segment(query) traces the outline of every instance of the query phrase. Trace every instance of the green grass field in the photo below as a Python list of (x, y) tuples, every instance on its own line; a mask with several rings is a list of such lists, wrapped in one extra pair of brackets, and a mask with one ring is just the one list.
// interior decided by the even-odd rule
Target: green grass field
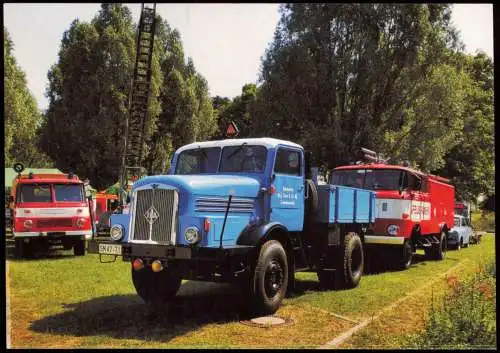
[[(115, 263), (101, 264), (97, 255), (75, 257), (68, 251), (32, 259), (16, 260), (7, 258), (8, 345), (13, 348), (91, 348), (184, 348), (197, 347), (218, 348), (257, 347), (316, 347), (324, 344), (355, 324), (329, 314), (334, 313), (356, 320), (367, 318), (407, 294), (421, 287), (440, 274), (459, 264), (457, 275), (466, 274), (488, 258), (494, 258), (494, 236), (485, 234), (481, 243), (459, 251), (449, 251), (444, 262), (423, 261), (423, 255), (417, 255), (416, 263), (407, 271), (388, 271), (364, 275), (358, 288), (341, 291), (320, 291), (315, 273), (297, 273), (298, 289), (275, 314), (293, 320), (292, 324), (265, 329), (245, 325), (239, 321), (246, 318), (241, 315), (245, 306), (238, 288), (225, 284), (186, 281), (174, 302), (163, 312), (154, 312), (136, 296), (130, 277), (130, 264), (118, 259)], [(396, 347), (404, 345), (404, 327), (394, 331), (394, 325), (383, 325), (375, 329), (375, 323), (345, 344), (345, 347), (371, 347), (375, 341), (382, 347)], [(426, 305), (419, 306), (419, 299), (425, 304), (431, 294), (427, 290), (421, 297), (411, 298), (411, 308), (417, 307), (420, 312)], [(397, 309), (389, 313), (396, 321), (407, 316), (404, 311)], [(443, 279), (436, 284), (436, 290), (445, 283)]]

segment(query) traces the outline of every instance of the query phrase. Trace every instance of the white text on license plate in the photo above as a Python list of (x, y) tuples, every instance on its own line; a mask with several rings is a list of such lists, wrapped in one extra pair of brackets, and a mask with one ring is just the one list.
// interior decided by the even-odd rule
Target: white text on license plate
[(99, 244), (99, 253), (102, 254), (118, 255), (122, 255), (122, 247), (121, 245), (111, 244)]

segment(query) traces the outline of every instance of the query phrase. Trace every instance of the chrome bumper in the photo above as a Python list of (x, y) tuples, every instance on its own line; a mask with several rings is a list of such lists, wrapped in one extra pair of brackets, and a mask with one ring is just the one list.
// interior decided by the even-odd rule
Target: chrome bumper
[(91, 239), (92, 237), (92, 231), (53, 231), (49, 232), (13, 232), (13, 237), (16, 238), (22, 238), (41, 237), (50, 236), (50, 234), (55, 233), (62, 234), (63, 232), (65, 236), (73, 236), (84, 235), (86, 240), (87, 239)]
[(364, 240), (365, 244), (376, 244), (397, 245), (403, 245), (406, 238), (402, 237), (388, 236), (368, 235), (364, 235)]

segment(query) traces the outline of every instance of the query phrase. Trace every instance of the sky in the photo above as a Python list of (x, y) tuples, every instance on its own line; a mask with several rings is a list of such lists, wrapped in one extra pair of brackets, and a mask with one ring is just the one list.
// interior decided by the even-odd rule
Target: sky
[[(186, 58), (191, 57), (197, 70), (207, 79), (211, 96), (220, 96), (232, 98), (240, 94), (243, 85), (247, 83), (256, 83), (259, 74), (261, 59), (272, 39), (276, 25), (279, 19), (278, 4), (168, 4), (157, 4), (156, 10), (173, 28), (177, 28), (180, 32)], [(63, 32), (68, 29), (72, 21), (77, 18), (88, 23), (98, 13), (100, 3), (53, 3), (49, 4), (33, 3), (4, 3), (4, 25), (8, 30), (14, 45), (14, 55), (18, 63), (27, 76), (28, 86), (42, 111), (47, 108), (48, 101), (44, 94), (48, 83), (47, 72), (56, 61)], [(467, 52), (472, 54), (481, 49), (493, 58), (493, 4), (454, 4), (451, 21), (459, 30)], [(140, 3), (127, 4), (132, 13), (133, 19), (137, 24), (140, 14)]]

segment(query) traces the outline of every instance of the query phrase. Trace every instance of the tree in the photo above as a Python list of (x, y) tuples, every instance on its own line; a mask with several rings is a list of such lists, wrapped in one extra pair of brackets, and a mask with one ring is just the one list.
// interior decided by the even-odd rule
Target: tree
[(11, 166), (16, 162), (20, 162), (29, 167), (52, 167), (52, 161), (44, 154), (38, 151), (38, 132), (41, 121), (41, 115), (37, 107), (36, 101), (27, 86), (26, 75), (17, 63), (13, 53), (14, 45), (6, 28), (4, 27), (4, 122), (5, 134), (4, 157), (6, 166)]
[(447, 154), (445, 158), (446, 164), (436, 172), (450, 178), (456, 187), (457, 198), (463, 200), (475, 200), (481, 193), (494, 199), (495, 191), (494, 136), (493, 93), (493, 62), (485, 53), (479, 53), (474, 56), (462, 54), (458, 64), (464, 67), (471, 80), (471, 84), (464, 99), (465, 109), (463, 116), (463, 133), (460, 140)]
[(239, 130), (239, 137), (253, 137), (252, 116), (255, 115), (255, 107), (258, 91), (256, 84), (245, 84), (242, 88), (242, 94), (238, 96), (234, 97), (232, 101), (227, 98), (220, 98), (219, 96), (215, 102), (218, 106), (218, 111), (219, 117), (218, 122), (219, 134), (220, 138), (224, 138), (226, 129), (229, 123), (232, 121), (236, 124)]
[[(444, 67), (438, 69), (459, 46), (456, 33), (449, 23), (450, 9), (449, 5), (433, 4), (315, 4), (285, 4), (280, 7), (281, 18), (270, 46), (266, 51), (262, 64), (258, 102), (253, 118), (253, 125), (258, 135), (269, 134), (301, 143), (313, 152), (318, 160), (330, 167), (354, 161), (359, 157), (360, 146), (385, 152), (391, 137), (384, 132), (406, 129), (418, 112), (426, 112), (427, 116), (419, 117), (419, 127), (431, 130), (436, 121), (429, 113), (431, 108), (422, 96), (429, 87), (437, 87), (439, 71), (452, 73)], [(429, 167), (439, 166), (446, 149), (439, 148), (413, 156), (420, 165), (425, 157)], [(447, 118), (454, 129), (461, 128), (454, 118), (442, 108), (441, 118)], [(441, 85), (443, 95), (453, 91)], [(457, 82), (464, 76), (457, 72)], [(424, 151), (424, 145), (413, 146)], [(426, 142), (414, 140), (420, 144)]]

